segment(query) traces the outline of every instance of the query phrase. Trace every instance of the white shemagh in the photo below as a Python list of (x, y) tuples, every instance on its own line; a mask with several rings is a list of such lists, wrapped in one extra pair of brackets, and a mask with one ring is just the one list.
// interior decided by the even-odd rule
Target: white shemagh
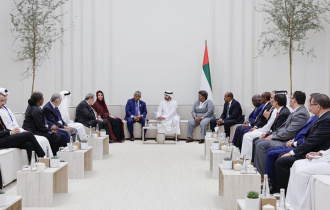
[(60, 94), (62, 97), (62, 101), (58, 108), (59, 108), (62, 118), (63, 121), (69, 126), (77, 129), (78, 133), (80, 139), (83, 139), (86, 135), (84, 127), (84, 125), (80, 123), (74, 122), (70, 119), (69, 110), (68, 110), (71, 98), (71, 95), (69, 91), (61, 91)]
[[(164, 133), (167, 135), (180, 134), (180, 117), (177, 113), (177, 109), (178, 105), (176, 101), (172, 99), (169, 102), (165, 100), (161, 101), (160, 105), (159, 105), (157, 113), (157, 117), (161, 116), (165, 118), (164, 120), (160, 121), (157, 122), (158, 133)], [(173, 97), (170, 94), (171, 98)]]

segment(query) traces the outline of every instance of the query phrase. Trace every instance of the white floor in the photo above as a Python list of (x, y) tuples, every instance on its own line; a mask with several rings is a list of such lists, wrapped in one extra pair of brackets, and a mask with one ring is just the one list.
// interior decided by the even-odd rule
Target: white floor
[[(204, 160), (204, 145), (200, 145), (196, 142), (186, 144), (183, 140), (175, 144), (167, 144), (163, 145), (157, 144), (153, 141), (149, 141), (144, 145), (140, 140), (133, 142), (127, 141), (121, 144), (110, 144), (110, 155), (101, 160), (93, 161), (93, 172), (85, 172), (85, 179), (76, 180), (72, 179), (69, 180), (69, 194), (55, 194), (54, 199), (54, 204), (52, 208), (23, 208), (26, 209), (69, 209), (90, 210), (95, 209), (142, 210), (186, 210), (221, 209), (220, 198), (218, 195), (218, 179), (211, 179), (211, 173), (209, 170), (209, 161)], [(16, 184), (15, 182), (5, 189), (9, 195), (16, 195)]]

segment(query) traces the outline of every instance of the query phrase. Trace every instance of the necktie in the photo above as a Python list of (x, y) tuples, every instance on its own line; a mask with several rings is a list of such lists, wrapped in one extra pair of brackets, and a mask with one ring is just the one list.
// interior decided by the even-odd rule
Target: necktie
[(279, 113), (280, 112), (277, 112), (276, 117), (278, 117)]
[(55, 107), (55, 112), (58, 117), (58, 120), (61, 121), (62, 121), (62, 120), (58, 107)]
[(10, 117), (11, 121), (13, 122), (12, 116), (11, 115), (6, 107), (7, 106), (3, 106), (3, 107), (7, 112)]
[(4, 132), (5, 131), (7, 130), (5, 126), (3, 125), (1, 117), (0, 118), (0, 124), (3, 128)]
[(140, 115), (138, 113), (138, 102), (136, 102), (135, 105), (135, 116), (136, 116)]

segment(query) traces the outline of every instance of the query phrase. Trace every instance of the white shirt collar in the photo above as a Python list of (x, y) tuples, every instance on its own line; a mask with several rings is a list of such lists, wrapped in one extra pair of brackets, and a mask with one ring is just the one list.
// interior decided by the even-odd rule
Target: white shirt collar
[(280, 113), (280, 112), (283, 107), (282, 105), (278, 110), (277, 108), (277, 112)]

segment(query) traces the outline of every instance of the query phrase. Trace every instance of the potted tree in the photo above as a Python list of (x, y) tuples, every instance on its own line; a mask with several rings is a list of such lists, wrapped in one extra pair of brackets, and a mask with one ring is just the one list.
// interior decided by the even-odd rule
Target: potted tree
[(217, 150), (221, 149), (220, 148), (220, 144), (219, 141), (213, 141), (212, 145), (212, 149)]
[(257, 11), (266, 14), (265, 22), (270, 25), (267, 30), (261, 33), (259, 41), (259, 50), (258, 55), (263, 55), (264, 51), (272, 48), (276, 49), (274, 55), (289, 54), (290, 96), (292, 93), (292, 86), (293, 80), (292, 76), (293, 56), (293, 52), (295, 51), (303, 55), (307, 55), (312, 57), (316, 57), (314, 54), (314, 49), (306, 47), (306, 41), (310, 32), (314, 32), (314, 33), (325, 30), (323, 24), (329, 22), (327, 14), (330, 10), (330, 1), (297, 0), (266, 0)]
[(58, 156), (53, 156), (52, 158), (51, 156), (50, 163), (50, 167), (53, 168), (58, 168), (60, 165), (60, 160)]
[(0, 189), (0, 206), (5, 206), (6, 204), (6, 195), (4, 190), (2, 189)]
[(24, 79), (32, 77), (32, 88), (31, 93), (34, 93), (34, 88), (36, 72), (49, 57), (48, 55), (55, 42), (61, 39), (66, 28), (63, 28), (62, 18), (67, 12), (61, 11), (62, 6), (68, 2), (68, 0), (59, 0), (55, 1), (43, 0), (14, 0), (15, 9), (11, 15), (11, 21), (13, 25), (12, 31), (15, 41), (19, 48), (20, 49), (14, 52), (17, 53), (17, 57), (14, 61), (26, 62), (28, 65), (21, 75), (22, 79)]
[(226, 169), (232, 169), (232, 158), (228, 157), (225, 157), (223, 160), (223, 168)]
[(259, 193), (254, 191), (249, 191), (245, 199), (245, 209), (248, 210), (256, 210), (260, 209), (260, 202)]

